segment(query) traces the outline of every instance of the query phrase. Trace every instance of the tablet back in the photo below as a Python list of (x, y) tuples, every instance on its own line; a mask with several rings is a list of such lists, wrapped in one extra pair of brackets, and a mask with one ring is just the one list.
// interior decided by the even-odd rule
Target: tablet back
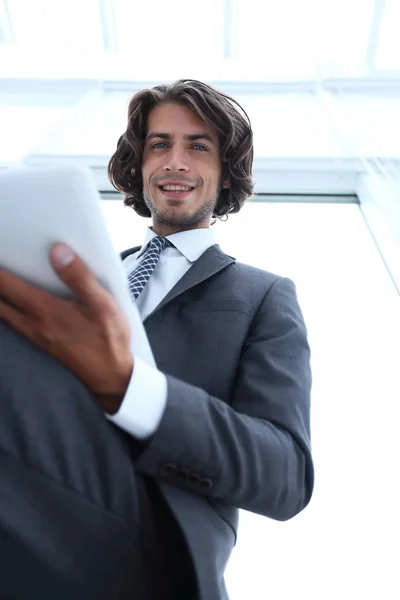
[(81, 257), (104, 287), (110, 291), (127, 317), (133, 331), (132, 346), (134, 352), (148, 362), (155, 364), (149, 344), (137, 309), (130, 294), (126, 275), (119, 257), (114, 248), (101, 209), (100, 200), (90, 169), (82, 167), (65, 165), (42, 167), (21, 167), (9, 169), (0, 173), (0, 267), (5, 268), (29, 282), (62, 297), (71, 297), (71, 292), (55, 273), (49, 261), (49, 250), (55, 242), (65, 242)]

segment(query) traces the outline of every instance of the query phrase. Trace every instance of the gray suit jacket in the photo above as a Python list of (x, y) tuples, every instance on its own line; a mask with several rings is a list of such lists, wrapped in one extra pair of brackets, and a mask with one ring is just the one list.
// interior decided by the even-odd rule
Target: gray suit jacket
[[(239, 508), (282, 521), (292, 518), (309, 503), (313, 487), (313, 468), (310, 444), (310, 401), (311, 381), (310, 354), (305, 323), (298, 302), (294, 283), (289, 279), (237, 262), (214, 244), (199, 258), (144, 322), (158, 367), (167, 375), (168, 389), (167, 406), (160, 425), (136, 463), (136, 472), (155, 478), (184, 533), (193, 559), (202, 600), (219, 600), (227, 597), (223, 574), (236, 540)], [(140, 248), (134, 248), (123, 253), (122, 258)]]

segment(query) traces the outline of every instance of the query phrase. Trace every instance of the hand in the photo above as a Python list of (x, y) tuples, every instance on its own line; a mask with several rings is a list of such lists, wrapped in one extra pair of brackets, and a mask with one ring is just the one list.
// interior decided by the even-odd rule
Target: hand
[(51, 248), (50, 259), (54, 269), (61, 279), (72, 291), (77, 300), (64, 300), (26, 282), (12, 274), (0, 268), (0, 319), (6, 322), (17, 331), (38, 345), (62, 363), (72, 372), (94, 393), (104, 410), (113, 414), (118, 410), (130, 380), (133, 368), (133, 357), (130, 350), (130, 333), (128, 323), (113, 297), (103, 288), (83, 262), (65, 244), (57, 244)]

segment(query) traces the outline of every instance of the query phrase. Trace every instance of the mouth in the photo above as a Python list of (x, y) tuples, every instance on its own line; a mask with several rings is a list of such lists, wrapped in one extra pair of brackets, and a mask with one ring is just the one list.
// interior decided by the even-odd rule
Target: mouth
[(164, 196), (167, 196), (168, 198), (183, 199), (188, 197), (195, 188), (190, 186), (176, 185), (166, 184), (157, 186)]

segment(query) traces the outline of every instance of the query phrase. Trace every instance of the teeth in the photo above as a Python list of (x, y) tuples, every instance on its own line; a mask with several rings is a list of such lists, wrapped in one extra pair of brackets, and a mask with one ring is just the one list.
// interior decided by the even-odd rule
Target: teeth
[(193, 188), (189, 187), (182, 186), (176, 185), (164, 185), (166, 186), (161, 186), (162, 189), (166, 191), (189, 191)]

